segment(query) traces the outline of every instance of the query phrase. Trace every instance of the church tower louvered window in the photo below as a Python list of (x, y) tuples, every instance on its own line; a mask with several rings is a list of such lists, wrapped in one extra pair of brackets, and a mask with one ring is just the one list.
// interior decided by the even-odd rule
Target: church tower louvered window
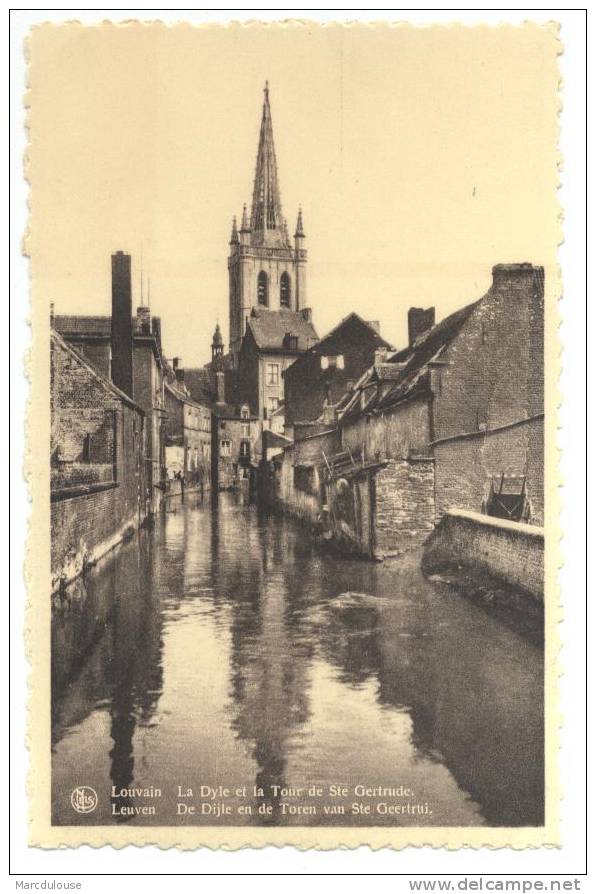
[(257, 290), (258, 304), (267, 307), (268, 305), (268, 279), (267, 274), (263, 271), (261, 271), (258, 276), (257, 285)]
[(280, 281), (280, 307), (291, 308), (291, 285), (290, 278), (287, 272), (283, 272)]

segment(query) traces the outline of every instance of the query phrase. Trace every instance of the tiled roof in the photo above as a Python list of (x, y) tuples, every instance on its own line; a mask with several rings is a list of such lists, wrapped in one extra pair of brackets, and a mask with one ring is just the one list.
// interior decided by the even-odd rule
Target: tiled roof
[(84, 335), (105, 336), (109, 337), (111, 334), (111, 316), (87, 315), (55, 315), (53, 319), (53, 325), (56, 331), (63, 335)]
[[(464, 307), (452, 314), (424, 333), (411, 345), (389, 356), (387, 362), (371, 367), (355, 388), (349, 400), (339, 402), (346, 407), (342, 418), (349, 418), (365, 410), (381, 409), (390, 407), (415, 394), (424, 393), (428, 387), (428, 377), (429, 363), (440, 358), (444, 351), (457, 335), (479, 302), (478, 301)], [(380, 380), (394, 380), (395, 384), (380, 393), (377, 389), (367, 387)], [(361, 390), (366, 390), (367, 398), (363, 407), (360, 397)], [(396, 372), (392, 374), (387, 371), (391, 365), (396, 365)]]
[[(214, 403), (212, 407), (212, 411), (216, 417), (227, 419), (241, 420), (241, 405), (222, 403)], [(249, 415), (245, 421), (253, 421), (259, 418), (249, 411)]]
[(352, 311), (337, 324), (324, 336), (319, 340), (317, 344), (309, 348), (309, 354), (324, 355), (328, 352), (329, 348), (334, 342), (343, 330), (348, 330), (351, 325), (355, 325), (360, 327), (364, 327), (370, 331), (376, 344), (379, 349), (385, 348), (389, 350), (393, 350), (392, 345), (382, 338), (376, 325), (365, 320), (356, 313)]
[(197, 368), (185, 369), (184, 376), (185, 385), (190, 394), (192, 399), (199, 402), (212, 401), (214, 397), (212, 389), (212, 381), (210, 371), (203, 367)]
[(280, 447), (284, 448), (293, 443), (291, 439), (269, 430), (267, 430), (265, 434), (264, 442), (267, 448), (271, 448)]
[(58, 345), (73, 357), (79, 365), (84, 367), (91, 376), (106, 390), (110, 392), (132, 407), (138, 412), (145, 416), (145, 411), (127, 394), (120, 389), (110, 380), (105, 378), (75, 350), (72, 347), (53, 327), (50, 331), (50, 336), (51, 342)]
[(462, 327), (478, 304), (477, 300), (445, 318), (418, 338), (413, 345), (406, 348), (391, 357), (389, 362), (403, 364), (400, 375), (395, 384), (380, 402), (380, 406), (390, 406), (408, 396), (421, 382), (421, 378), (428, 370), (428, 363), (439, 358), (446, 348), (459, 333)]
[[(78, 335), (90, 337), (103, 338), (111, 336), (111, 315), (54, 315), (53, 320), (53, 328), (66, 337), (74, 338)], [(159, 337), (154, 327), (152, 332), (141, 331), (141, 321), (138, 316), (132, 316), (133, 333), (138, 336)], [(159, 318), (153, 317), (151, 321), (151, 326), (159, 325)]]
[(258, 308), (254, 308), (248, 320), (248, 327), (251, 331), (258, 347), (265, 350), (278, 350), (282, 352), (289, 347), (283, 342), (288, 334), (298, 338), (297, 349), (304, 352), (319, 339), (312, 322), (304, 318), (301, 313), (283, 309), (274, 311)]
[(395, 363), (383, 362), (374, 364), (374, 372), (377, 379), (381, 381), (397, 380), (401, 374), (403, 367)]

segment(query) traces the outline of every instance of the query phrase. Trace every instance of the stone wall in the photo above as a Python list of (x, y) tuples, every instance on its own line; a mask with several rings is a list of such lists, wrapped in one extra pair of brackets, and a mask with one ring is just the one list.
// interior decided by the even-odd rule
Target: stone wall
[(389, 461), (386, 467), (380, 470), (376, 476), (376, 538), (375, 551), (378, 556), (398, 553), (418, 545), (427, 537), (434, 527), (434, 463), (432, 458), (412, 458), (408, 460), (399, 460)]
[(523, 264), (513, 265), (497, 265), (493, 270), (493, 284), (465, 322), (461, 330), (441, 357), (442, 367), (434, 373), (433, 441), (479, 431), (481, 427), (495, 429), (543, 413), (543, 389), (544, 367), (543, 344), (544, 294), (542, 269)]
[(427, 446), (431, 438), (429, 404), (427, 397), (420, 397), (397, 405), (383, 412), (359, 416), (346, 421), (341, 428), (343, 449), (350, 449), (354, 454), (363, 451), (363, 458), (369, 461), (389, 459), (406, 459), (412, 451), (427, 451)]
[[(52, 336), (51, 348), (51, 566), (53, 591), (63, 581), (67, 583), (79, 575), (86, 564), (93, 563), (137, 527), (144, 517), (144, 413), (103, 378), (58, 336)], [(91, 445), (97, 432), (103, 462), (82, 462), (82, 444), (86, 435), (91, 435)]]
[(436, 571), (456, 565), (487, 572), (511, 586), (528, 594), (537, 600), (543, 601), (544, 585), (544, 531), (540, 527), (501, 520), (477, 513), (454, 510), (445, 513), (426, 543), (423, 559), (423, 567), (427, 572)]
[(480, 513), (488, 496), (492, 476), (497, 477), (501, 475), (526, 476), (526, 484), (531, 510), (531, 524), (542, 525), (544, 517), (544, 453), (543, 449), (544, 419), (540, 417), (494, 432), (480, 432), (434, 444), (435, 468), (435, 492), (436, 516), (437, 522), (447, 510), (453, 507)]
[[(294, 478), (294, 468), (295, 458), (293, 449), (289, 448), (274, 460), (274, 471), (272, 487), (273, 493), (273, 503), (277, 508), (313, 525), (317, 523), (320, 510), (319, 497), (314, 493), (309, 493), (295, 487)], [(315, 478), (313, 489), (317, 487), (319, 482), (318, 470), (315, 466), (314, 474)]]

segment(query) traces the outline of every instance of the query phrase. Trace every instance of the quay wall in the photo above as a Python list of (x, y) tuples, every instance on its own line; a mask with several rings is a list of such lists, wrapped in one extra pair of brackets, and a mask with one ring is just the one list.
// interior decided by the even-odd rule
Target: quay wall
[(375, 525), (375, 553), (380, 557), (401, 552), (421, 544), (434, 527), (435, 504), (434, 499), (434, 462), (432, 456), (389, 461), (385, 467), (378, 471), (375, 478), (376, 500)]
[(525, 477), (531, 513), (530, 523), (540, 526), (544, 522), (544, 421), (541, 415), (497, 431), (478, 432), (434, 444), (436, 521), (453, 505), (472, 512), (480, 511), (488, 496), (492, 477), (498, 477), (502, 474)]
[(515, 588), (523, 591), (542, 603), (544, 591), (544, 531), (541, 527), (502, 520), (478, 513), (452, 509), (444, 513), (437, 526), (426, 542), (422, 563), (427, 573), (458, 565), (477, 571), (485, 571)]
[(53, 333), (51, 347), (51, 570), (52, 592), (78, 577), (86, 566), (94, 563), (133, 532), (145, 517), (144, 479), (145, 415), (139, 407), (104, 378), (57, 335)]
[(61, 583), (68, 584), (77, 578), (86, 566), (95, 564), (99, 559), (132, 534), (139, 524), (140, 518), (139, 506), (126, 507), (117, 483), (111, 483), (107, 488), (55, 502), (51, 505), (52, 555), (52, 592), (56, 591)]

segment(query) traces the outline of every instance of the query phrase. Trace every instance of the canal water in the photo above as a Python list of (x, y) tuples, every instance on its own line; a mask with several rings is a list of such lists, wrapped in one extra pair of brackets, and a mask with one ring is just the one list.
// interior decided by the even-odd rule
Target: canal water
[[(342, 558), (322, 551), (293, 520), (264, 516), (232, 495), (222, 494), (216, 508), (196, 497), (173, 503), (155, 525), (112, 554), (69, 591), (68, 599), (54, 605), (52, 638), (53, 724), (52, 803), (54, 824), (223, 824), (514, 826), (543, 824), (543, 664), (541, 647), (443, 582), (425, 580), (419, 569), (419, 555), (380, 564)], [(96, 793), (96, 808), (84, 814), (73, 809), (72, 792), (82, 785)]]

